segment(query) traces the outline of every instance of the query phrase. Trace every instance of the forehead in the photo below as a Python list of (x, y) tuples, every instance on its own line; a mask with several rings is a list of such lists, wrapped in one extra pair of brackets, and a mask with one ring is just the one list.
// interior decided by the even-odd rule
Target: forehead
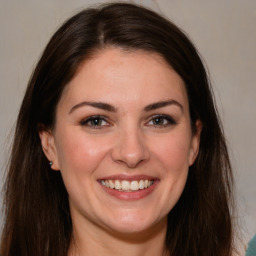
[[(187, 98), (186, 91), (183, 80), (181, 78), (165, 60), (165, 59), (156, 53), (151, 53), (140, 50), (132, 51), (126, 51), (116, 48), (111, 48), (98, 51), (93, 57), (83, 62), (80, 66), (75, 76), (66, 87), (63, 93), (62, 102), (85, 100), (96, 101), (121, 103), (123, 101), (136, 103), (136, 100), (145, 105), (152, 101), (167, 100), (174, 97), (182, 103), (186, 105)], [(78, 102), (72, 102), (73, 105)]]

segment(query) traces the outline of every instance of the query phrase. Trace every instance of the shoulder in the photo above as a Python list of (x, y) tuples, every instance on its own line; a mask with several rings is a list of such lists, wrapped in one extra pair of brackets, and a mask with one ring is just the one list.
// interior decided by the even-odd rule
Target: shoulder
[(248, 246), (248, 247), (246, 251), (246, 256), (256, 256), (256, 234), (249, 243)]

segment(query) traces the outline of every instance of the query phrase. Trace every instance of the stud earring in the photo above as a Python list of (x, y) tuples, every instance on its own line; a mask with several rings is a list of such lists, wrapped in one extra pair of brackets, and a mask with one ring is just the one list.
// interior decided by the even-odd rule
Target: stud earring
[(52, 167), (53, 163), (51, 160), (49, 163), (50, 167)]

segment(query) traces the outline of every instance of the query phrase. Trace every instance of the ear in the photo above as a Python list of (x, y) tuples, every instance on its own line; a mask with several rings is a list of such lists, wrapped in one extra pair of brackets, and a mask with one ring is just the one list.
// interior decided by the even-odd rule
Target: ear
[(49, 162), (52, 162), (51, 169), (56, 170), (56, 171), (59, 170), (59, 164), (58, 160), (56, 147), (55, 144), (54, 137), (51, 131), (41, 130), (40, 129), (39, 134), (43, 151)]
[(196, 130), (192, 136), (190, 148), (189, 155), (189, 166), (193, 165), (194, 161), (195, 161), (199, 151), (200, 141), (200, 137), (202, 129), (202, 122), (199, 120), (197, 120), (195, 125)]

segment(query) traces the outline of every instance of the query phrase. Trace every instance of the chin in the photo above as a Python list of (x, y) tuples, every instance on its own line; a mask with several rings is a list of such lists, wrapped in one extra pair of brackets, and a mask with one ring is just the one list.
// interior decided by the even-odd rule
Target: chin
[(167, 224), (167, 215), (165, 218), (159, 219), (153, 218), (149, 216), (146, 212), (146, 216), (145, 214), (141, 215), (134, 213), (127, 213), (127, 212), (115, 218), (111, 226), (110, 223), (112, 222), (108, 222), (108, 227), (112, 230), (119, 233), (124, 234), (132, 234), (136, 233), (137, 234), (141, 233), (142, 235), (145, 231), (148, 234), (150, 230), (153, 230), (158, 229), (161, 227), (163, 227), (163, 223)]

